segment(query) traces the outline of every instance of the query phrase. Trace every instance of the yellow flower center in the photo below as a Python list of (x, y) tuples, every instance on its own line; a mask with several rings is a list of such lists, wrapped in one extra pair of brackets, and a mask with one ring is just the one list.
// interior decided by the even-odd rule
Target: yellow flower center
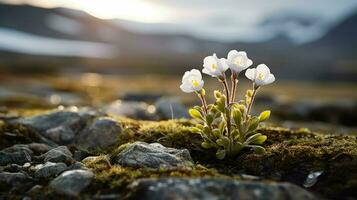
[(199, 86), (199, 81), (195, 80), (192, 80), (191, 82), (192, 86), (197, 87)]
[(257, 76), (257, 79), (262, 80), (264, 80), (265, 77), (263, 73), (259, 72)]
[(235, 60), (235, 64), (239, 66), (245, 65), (244, 64), (244, 59), (241, 57), (237, 57)]
[(213, 71), (216, 71), (217, 69), (217, 64), (212, 64), (212, 66), (211, 67)]

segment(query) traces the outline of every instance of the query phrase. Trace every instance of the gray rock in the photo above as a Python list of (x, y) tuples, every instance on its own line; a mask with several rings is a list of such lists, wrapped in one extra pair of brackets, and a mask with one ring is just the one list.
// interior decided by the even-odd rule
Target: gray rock
[(13, 121), (12, 123), (24, 125), (35, 131), (39, 133), (44, 137), (58, 144), (67, 144), (71, 142), (74, 138), (75, 134), (82, 130), (85, 126), (87, 121), (95, 114), (88, 110), (82, 110), (77, 112), (69, 111), (62, 111), (54, 112), (47, 114), (40, 115), (32, 117), (22, 118)]
[(309, 200), (315, 200), (319, 199), (307, 191), (295, 185), (288, 183), (261, 182), (241, 181), (237, 181), (222, 179), (201, 179), (179, 178), (163, 178), (159, 179), (142, 179), (135, 182), (130, 186), (136, 191), (132, 199), (143, 200), (163, 200), (167, 199), (174, 200), (190, 199), (201, 200), (219, 200), (223, 199), (246, 200), (265, 200), (269, 199), (280, 200), (298, 200), (302, 199)]
[(162, 119), (170, 119), (175, 118), (173, 119), (182, 118), (189, 118), (188, 111), (186, 110), (188, 110), (177, 98), (163, 97), (159, 99), (155, 102), (155, 104), (157, 112), (161, 118)]
[(45, 161), (43, 162), (55, 162), (55, 163), (59, 162), (70, 163), (73, 161), (72, 154), (68, 149), (66, 146), (61, 146), (54, 148), (50, 150), (44, 154), (43, 154), (39, 157)]
[(40, 185), (36, 185), (34, 186), (26, 192), (26, 194), (31, 195), (35, 195), (40, 193), (43, 188), (44, 187)]
[(14, 146), (6, 148), (1, 151), (0, 152), (0, 165), (17, 164), (22, 165), (27, 162), (31, 162), (31, 155), (34, 153), (25, 145), (14, 145)]
[(46, 152), (50, 150), (53, 147), (48, 146), (47, 144), (39, 143), (29, 143), (31, 144), (27, 144), (28, 148), (32, 150), (35, 153), (41, 154)]
[(69, 127), (63, 126), (58, 126), (60, 127), (56, 127), (49, 129), (45, 132), (46, 137), (50, 139), (58, 144), (67, 144), (71, 143), (74, 139), (76, 134), (76, 132)]
[(76, 162), (71, 165), (69, 167), (70, 170), (79, 169), (87, 170), (89, 168), (86, 168), (84, 164), (80, 162)]
[(158, 119), (158, 117), (156, 113), (156, 108), (151, 105), (151, 106), (144, 102), (128, 101), (124, 101), (118, 100), (109, 104), (106, 108), (106, 112), (109, 114), (124, 116), (135, 119), (150, 120), (154, 120)]
[(114, 163), (125, 166), (133, 167), (138, 168), (144, 167), (157, 169), (160, 168), (169, 168), (181, 166), (192, 166), (192, 159), (188, 150), (186, 149), (181, 149), (181, 150), (173, 148), (168, 148), (158, 143), (152, 143), (150, 144), (142, 142), (135, 142), (122, 151), (114, 157)]
[(90, 149), (97, 148), (105, 148), (117, 143), (118, 141), (118, 135), (122, 132), (122, 128), (120, 124), (114, 120), (109, 118), (100, 118), (96, 120), (92, 124), (81, 132), (78, 137), (77, 140), (80, 146), (86, 148)]
[(24, 186), (27, 184), (32, 182), (31, 178), (24, 174), (19, 172), (14, 173), (6, 172), (1, 172), (0, 175), (0, 189), (10, 188), (14, 188), (22, 186)]
[(83, 170), (72, 170), (70, 171), (66, 171), (56, 178), (50, 182), (49, 186), (57, 192), (57, 193), (70, 196), (75, 196), (79, 195), (82, 190), (89, 186), (94, 175), (91, 171)]
[(37, 169), (34, 174), (34, 177), (37, 178), (42, 178), (46, 179), (51, 177), (55, 177), (56, 176), (67, 169), (67, 167), (65, 163), (58, 163), (46, 162), (45, 164), (41, 164), (36, 166), (35, 168)]

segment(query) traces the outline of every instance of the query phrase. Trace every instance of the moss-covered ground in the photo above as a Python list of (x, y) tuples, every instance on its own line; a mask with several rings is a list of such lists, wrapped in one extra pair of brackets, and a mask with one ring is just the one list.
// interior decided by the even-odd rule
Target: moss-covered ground
[[(201, 136), (190, 131), (190, 127), (194, 122), (190, 120), (146, 121), (135, 120), (122, 117), (110, 116), (122, 124), (124, 128), (123, 133), (118, 133), (119, 143), (107, 149), (98, 149), (88, 153), (99, 157), (95, 160), (83, 163), (95, 172), (95, 179), (83, 195), (96, 195), (112, 193), (118, 193), (124, 197), (130, 197), (130, 191), (128, 187), (135, 179), (147, 177), (217, 177), (231, 179), (240, 179), (242, 174), (248, 174), (258, 176), (268, 180), (288, 181), (302, 186), (309, 173), (317, 171), (323, 172), (314, 185), (308, 189), (329, 198), (340, 199), (357, 198), (357, 136), (328, 135), (312, 132), (306, 129), (292, 130), (280, 127), (262, 126), (258, 130), (269, 137), (264, 145), (266, 152), (258, 154), (248, 149), (241, 152), (238, 157), (220, 161), (215, 158), (215, 152), (200, 148)], [(168, 147), (181, 148), (188, 148), (195, 163), (194, 167), (187, 168), (152, 170), (146, 169), (134, 169), (110, 164), (111, 157), (121, 151), (127, 144), (135, 141), (158, 142)], [(28, 143), (37, 141), (36, 135), (24, 127), (8, 125), (5, 121), (0, 121), (0, 147), (4, 148), (19, 143)], [(34, 193), (34, 197), (40, 194), (46, 198), (57, 197), (45, 186), (40, 192)], [(19, 115), (31, 115), (31, 111), (20, 111)], [(47, 112), (46, 110), (32, 112), (34, 113)]]

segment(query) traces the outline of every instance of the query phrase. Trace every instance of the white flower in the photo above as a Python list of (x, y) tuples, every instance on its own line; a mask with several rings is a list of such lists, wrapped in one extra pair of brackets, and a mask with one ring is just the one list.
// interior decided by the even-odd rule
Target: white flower
[(275, 79), (274, 75), (270, 73), (270, 69), (264, 64), (261, 64), (257, 66), (257, 68), (248, 69), (245, 74), (247, 78), (253, 81), (256, 85), (257, 86), (261, 86), (269, 84), (275, 81)]
[(190, 70), (192, 71), (186, 71), (182, 79), (182, 83), (180, 86), (181, 90), (184, 92), (188, 93), (192, 92), (199, 91), (203, 88), (204, 82), (202, 79), (202, 76), (199, 70), (195, 69)]
[(244, 70), (251, 66), (253, 64), (252, 60), (248, 58), (246, 52), (242, 51), (232, 50), (228, 53), (227, 59), (227, 63), (232, 72), (239, 73)]
[(224, 72), (230, 67), (227, 64), (225, 59), (224, 58), (218, 59), (220, 58), (217, 58), (216, 54), (211, 55), (213, 56), (208, 56), (204, 58), (204, 62), (203, 67), (205, 68), (201, 71), (204, 73), (213, 77), (220, 77), (224, 76)]

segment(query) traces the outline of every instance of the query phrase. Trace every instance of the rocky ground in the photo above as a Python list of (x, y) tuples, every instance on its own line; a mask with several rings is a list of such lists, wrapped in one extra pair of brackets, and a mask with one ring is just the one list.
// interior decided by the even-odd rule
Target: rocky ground
[[(299, 103), (289, 104), (273, 98), (260, 98), (262, 104), (270, 105), (277, 118), (259, 128), (268, 138), (264, 145), (266, 152), (258, 154), (249, 150), (243, 151), (237, 158), (220, 161), (215, 158), (215, 153), (200, 147), (201, 135), (191, 132), (189, 127), (196, 122), (186, 118), (186, 107), (176, 98), (140, 93), (121, 96), (120, 100), (106, 89), (78, 88), (63, 84), (55, 87), (43, 83), (28, 85), (25, 89), (20, 87), (0, 86), (0, 199), (357, 199), (357, 140), (354, 125), (356, 106), (354, 102), (334, 104)], [(315, 119), (320, 120), (313, 123), (305, 123)], [(278, 117), (291, 120), (280, 121)], [(101, 94), (98, 98), (89, 98)]]

